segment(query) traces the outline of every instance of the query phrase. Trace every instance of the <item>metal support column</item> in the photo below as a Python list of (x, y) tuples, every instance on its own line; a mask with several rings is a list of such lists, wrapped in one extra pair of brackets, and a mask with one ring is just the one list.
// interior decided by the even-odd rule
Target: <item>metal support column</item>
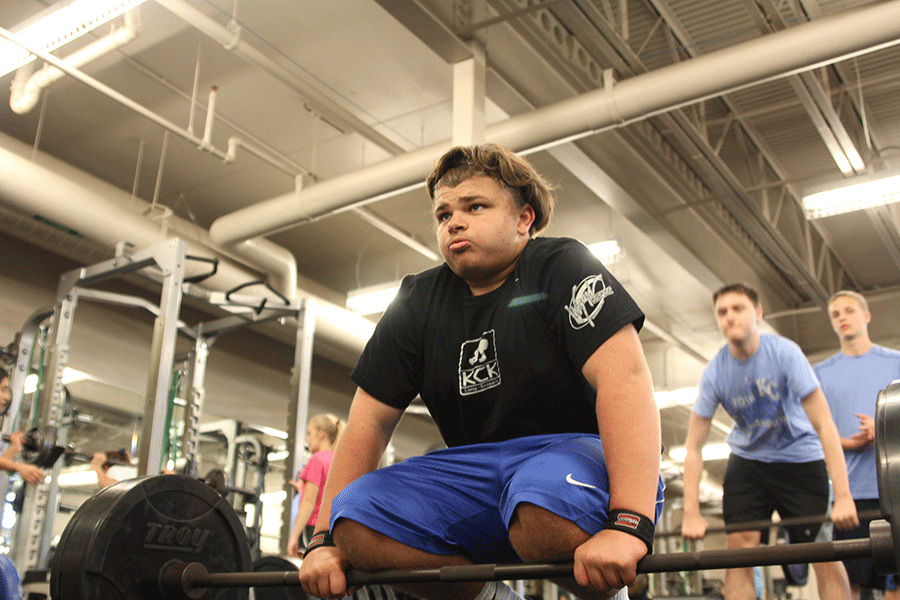
[[(53, 315), (53, 307), (47, 307), (33, 312), (26, 321), (16, 340), (16, 362), (13, 366), (10, 373), (10, 390), (11, 400), (7, 412), (8, 418), (4, 419), (1, 433), (5, 436), (10, 436), (16, 431), (22, 429), (22, 421), (21, 408), (24, 392), (25, 381), (30, 373), (33, 360), (32, 350), (41, 324)], [(0, 507), (4, 505), (8, 490), (9, 478), (0, 478)]]
[[(77, 289), (67, 285), (63, 278), (60, 283), (48, 337), (50, 341), (46, 358), (45, 378), (49, 380), (39, 391), (39, 422), (43, 424), (46, 438), (50, 444), (57, 445), (65, 409), (66, 400), (62, 382), (63, 374), (68, 362), (69, 339), (78, 298)], [(42, 566), (49, 548), (49, 537), (58, 501), (58, 480), (52, 480), (27, 489), (13, 559), (20, 572)]]
[(198, 334), (194, 344), (193, 359), (189, 364), (188, 379), (190, 387), (184, 414), (184, 430), (182, 440), (182, 454), (186, 461), (184, 474), (191, 477), (197, 477), (200, 462), (199, 451), (199, 420), (202, 415), (205, 395), (204, 381), (209, 354), (209, 348), (216, 337), (209, 338), (203, 334), (203, 323), (198, 328)]
[(174, 237), (163, 244), (165, 252), (160, 252), (157, 261), (162, 272), (163, 282), (160, 305), (160, 312), (154, 322), (151, 357), (138, 454), (138, 476), (160, 473), (163, 465), (162, 454), (165, 421), (175, 353), (176, 338), (185, 272), (186, 242)]
[(485, 50), (479, 42), (472, 40), (468, 44), (473, 53), (472, 57), (453, 64), (453, 126), (452, 139), (454, 145), (469, 145), (481, 143), (485, 140), (485, 111), (486, 61)]

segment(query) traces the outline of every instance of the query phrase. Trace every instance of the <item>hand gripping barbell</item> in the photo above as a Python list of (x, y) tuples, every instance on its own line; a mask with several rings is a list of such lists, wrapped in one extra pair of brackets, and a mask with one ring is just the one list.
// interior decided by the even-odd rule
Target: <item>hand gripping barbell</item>
[[(250, 572), (250, 547), (243, 527), (229, 502), (201, 481), (177, 475), (161, 475), (117, 482), (97, 492), (73, 514), (60, 539), (51, 567), (51, 597), (56, 600), (135, 600), (149, 598), (200, 598), (235, 599), (245, 597), (247, 587), (287, 587), (300, 585), (297, 572)], [(897, 436), (888, 433), (900, 431), (900, 379), (879, 394), (876, 415), (876, 446), (880, 507), (885, 519), (872, 521), (869, 538), (841, 541), (650, 555), (638, 562), (638, 573), (683, 571), (871, 558), (880, 573), (897, 573), (900, 550), (900, 460)], [(348, 571), (348, 585), (452, 582), (572, 577), (573, 563), (560, 564), (478, 565), (422, 569), (387, 570), (374, 572)]]

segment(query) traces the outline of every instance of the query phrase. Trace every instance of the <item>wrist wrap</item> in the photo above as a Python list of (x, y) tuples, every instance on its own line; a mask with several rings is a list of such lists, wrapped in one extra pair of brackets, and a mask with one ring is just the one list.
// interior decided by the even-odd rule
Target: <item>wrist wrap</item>
[(655, 529), (655, 525), (652, 520), (638, 513), (620, 509), (610, 510), (608, 519), (605, 529), (611, 529), (624, 532), (632, 535), (638, 538), (645, 543), (649, 554), (653, 553), (653, 544)]
[(322, 547), (334, 547), (335, 545), (334, 541), (329, 531), (324, 531), (313, 535), (303, 555), (304, 559), (311, 552), (316, 549)]

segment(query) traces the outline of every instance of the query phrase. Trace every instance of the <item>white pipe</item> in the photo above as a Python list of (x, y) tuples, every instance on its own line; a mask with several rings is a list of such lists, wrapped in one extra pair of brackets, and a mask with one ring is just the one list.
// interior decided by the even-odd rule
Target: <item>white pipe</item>
[[(288, 285), (292, 286), (279, 290), (283, 295), (292, 298), (296, 297), (296, 261), (290, 253), (270, 242), (263, 241), (256, 243), (231, 243), (219, 245), (236, 254), (264, 273), (272, 275), (276, 285)], [(204, 148), (204, 142), (192, 134), (182, 129), (101, 83), (64, 63), (55, 57), (31, 48), (32, 53), (55, 66), (65, 73), (94, 88), (160, 125), (168, 132), (171, 131), (188, 140), (210, 153), (224, 159), (225, 155), (220, 151), (208, 146)], [(0, 27), (0, 37), (16, 42), (14, 36)], [(197, 228), (188, 223), (188, 230), (193, 233)], [(171, 226), (171, 218), (163, 225), (167, 227)], [(64, 215), (58, 222), (66, 223)], [(261, 260), (265, 265), (258, 268)], [(82, 227), (72, 227), (80, 231)], [(209, 126), (206, 130), (211, 134)], [(208, 116), (213, 114), (210, 109)]]
[[(0, 27), (0, 38), (10, 41), (24, 48), (39, 58), (61, 70), (75, 79), (104, 94), (162, 127), (189, 141), (198, 147), (202, 148), (202, 140), (171, 122), (92, 77), (77, 69), (71, 67), (51, 54), (42, 51), (23, 43), (12, 32)], [(224, 160), (224, 153), (216, 149), (212, 148), (206, 151)]]
[(443, 260), (439, 254), (435, 252), (425, 245), (386, 221), (370, 210), (364, 207), (359, 207), (353, 210), (358, 216), (368, 222), (368, 223), (414, 250), (436, 262), (442, 262)]
[[(213, 85), (209, 93), (203, 140), (202, 139), (201, 149), (208, 150), (213, 147), (211, 142), (213, 125), (215, 118), (215, 109), (218, 87)], [(227, 154), (225, 158), (223, 158), (224, 162), (228, 163)]]
[[(64, 58), (65, 65), (75, 68), (80, 67), (128, 43), (136, 38), (140, 28), (133, 10), (125, 13), (123, 26), (117, 27), (107, 35), (94, 41)], [(42, 90), (65, 75), (63, 71), (51, 65), (46, 65), (39, 71), (35, 73), (24, 83), (16, 79), (11, 87), (10, 106), (13, 111), (18, 114), (25, 114), (35, 107), (39, 99)]]
[(296, 75), (280, 64), (242, 40), (232, 31), (223, 26), (182, 0), (156, 0), (157, 3), (240, 57), (261, 68), (301, 95), (313, 105), (317, 112), (335, 126), (346, 131), (354, 131), (378, 146), (393, 154), (403, 153), (404, 149), (377, 131), (350, 112), (333, 102), (324, 92), (320, 91)]
[[(150, 204), (125, 191), (40, 152), (35, 161), (30, 160), (31, 147), (0, 133), (0, 202), (28, 214), (36, 214), (75, 230), (89, 239), (113, 247), (120, 241), (127, 240), (140, 249), (162, 241), (161, 225), (139, 215)], [(218, 273), (203, 283), (203, 287), (224, 291), (257, 278), (259, 274), (235, 261), (235, 256), (258, 271), (279, 274), (271, 284), (287, 297), (310, 297), (316, 301), (316, 352), (342, 364), (352, 367), (374, 328), (372, 322), (307, 291), (297, 289), (297, 278), (294, 257), (289, 251), (265, 239), (248, 240), (228, 247), (214, 245), (206, 231), (187, 221), (173, 216), (168, 219), (169, 234), (181, 237), (189, 242), (192, 254), (220, 258)]]
[[(500, 143), (519, 153), (557, 145), (766, 81), (788, 76), (900, 42), (900, 0), (893, 1), (817, 20), (630, 78), (608, 88), (602, 88), (495, 124), (486, 128), (486, 140)], [(370, 202), (372, 197), (421, 182), (429, 173), (435, 160), (451, 146), (446, 141), (410, 152), (306, 188), (270, 199), (221, 217), (210, 226), (211, 237), (219, 243), (228, 243), (273, 232), (342, 209)]]
[[(252, 238), (233, 245), (227, 249), (237, 255), (248, 260), (252, 264), (264, 272), (270, 274), (270, 285), (291, 300), (297, 298), (297, 273), (295, 256), (288, 250), (264, 238)], [(204, 238), (211, 243), (208, 237), (208, 233), (204, 232)]]

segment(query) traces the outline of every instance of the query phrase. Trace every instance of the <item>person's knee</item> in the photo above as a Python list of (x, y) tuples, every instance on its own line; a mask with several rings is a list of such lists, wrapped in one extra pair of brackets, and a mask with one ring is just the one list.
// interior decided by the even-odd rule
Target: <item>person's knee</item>
[(759, 546), (761, 541), (761, 535), (759, 531), (740, 531), (729, 533), (727, 537), (727, 548), (753, 548)]
[(355, 568), (368, 571), (390, 568), (425, 568), (461, 564), (472, 564), (469, 559), (459, 555), (451, 555), (433, 554), (407, 545), (358, 522), (343, 518), (337, 521), (332, 531), (333, 538), (343, 557)]
[(340, 519), (335, 523), (332, 533), (333, 538), (342, 555), (355, 567), (362, 569), (373, 568), (380, 561), (376, 560), (382, 553), (377, 550), (391, 540), (385, 536), (360, 523), (347, 519)]
[(514, 550), (525, 563), (537, 563), (551, 561), (571, 560), (577, 547), (589, 539), (590, 535), (574, 523), (547, 510), (529, 503), (521, 503), (517, 507), (509, 527), (509, 537)]

